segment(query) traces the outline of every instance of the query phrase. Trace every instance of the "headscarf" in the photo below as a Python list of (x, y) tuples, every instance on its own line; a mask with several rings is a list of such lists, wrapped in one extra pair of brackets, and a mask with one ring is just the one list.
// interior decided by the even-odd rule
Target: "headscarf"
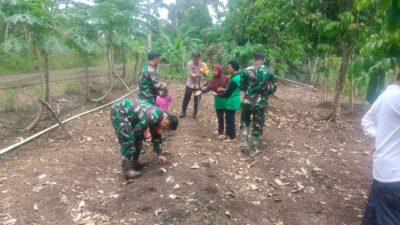
[(229, 77), (224, 74), (223, 71), (222, 66), (218, 64), (213, 65), (213, 67), (214, 68), (215, 68), (217, 72), (217, 75), (214, 75), (213, 79), (209, 82), (209, 86), (213, 92), (218, 92), (217, 90), (219, 87), (226, 88), (226, 86), (229, 81)]

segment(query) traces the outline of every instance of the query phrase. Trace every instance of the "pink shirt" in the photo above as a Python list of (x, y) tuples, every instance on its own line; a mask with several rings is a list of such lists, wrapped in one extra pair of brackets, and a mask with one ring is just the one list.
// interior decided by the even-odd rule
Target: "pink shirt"
[(167, 112), (169, 111), (169, 105), (172, 100), (172, 97), (168, 95), (168, 96), (165, 97), (159, 96), (156, 97), (155, 106), (164, 111)]

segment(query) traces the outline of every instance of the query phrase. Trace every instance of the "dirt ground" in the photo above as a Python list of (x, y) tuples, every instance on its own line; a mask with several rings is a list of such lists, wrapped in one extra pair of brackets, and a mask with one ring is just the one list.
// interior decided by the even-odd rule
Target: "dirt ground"
[[(319, 104), (318, 93), (306, 88), (281, 85), (275, 99), (271, 98), (262, 145), (262, 154), (252, 159), (241, 153), (237, 143), (224, 145), (216, 136), (216, 120), (211, 96), (202, 96), (200, 117), (197, 121), (189, 117), (180, 120), (178, 131), (169, 133), (163, 150), (168, 153), (169, 164), (162, 166), (158, 164), (149, 145), (140, 160), (149, 162), (142, 177), (132, 182), (126, 182), (121, 173), (121, 159), (116, 138), (109, 117), (109, 107), (66, 124), (72, 138), (63, 138), (60, 130), (53, 131), (19, 148), (0, 157), (0, 224), (141, 224), (145, 225), (194, 224), (325, 225), (355, 225), (360, 223), (370, 182), (370, 151), (372, 142), (364, 137), (359, 126), (362, 110), (353, 118), (344, 116), (342, 122), (326, 125), (320, 118), (327, 114), (327, 109)], [(172, 105), (172, 112), (179, 112), (182, 97), (177, 95)], [(183, 93), (182, 85), (175, 85), (175, 94)], [(237, 120), (241, 112), (237, 112)]]

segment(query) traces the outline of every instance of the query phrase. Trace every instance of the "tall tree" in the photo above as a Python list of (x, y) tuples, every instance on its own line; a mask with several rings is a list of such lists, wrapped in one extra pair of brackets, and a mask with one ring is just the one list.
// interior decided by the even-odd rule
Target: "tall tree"
[(143, 12), (140, 0), (97, 0), (94, 5), (92, 22), (98, 26), (100, 33), (104, 40), (106, 50), (108, 65), (108, 88), (104, 95), (96, 99), (91, 100), (97, 102), (104, 100), (111, 92), (112, 88), (112, 74), (115, 73), (115, 47), (119, 45), (123, 49), (129, 47), (133, 38), (139, 28), (139, 13)]
[(95, 25), (90, 22), (92, 15), (91, 6), (79, 3), (74, 3), (71, 8), (67, 8), (65, 9), (68, 20), (65, 21), (68, 31), (66, 35), (67, 43), (69, 46), (75, 49), (80, 52), (83, 57), (85, 66), (85, 95), (87, 102), (90, 98), (90, 80), (89, 76), (90, 56), (101, 53), (101, 48), (98, 42), (99, 37), (98, 35), (98, 31)]
[[(57, 52), (61, 52), (65, 49), (60, 34), (57, 29), (57, 25), (60, 24), (63, 19), (61, 15), (51, 10), (54, 9), (54, 2), (50, 0), (34, 0), (30, 1), (12, 1), (1, 4), (1, 10), (4, 14), (7, 25), (5, 39), (2, 44), (2, 49), (6, 51), (12, 51), (19, 52), (25, 49), (35, 51), (39, 59), (40, 64), (39, 66), (42, 76), (42, 96), (44, 100), (49, 103), (50, 101), (50, 82), (49, 59), (49, 54)], [(43, 112), (43, 105), (40, 111), (32, 123), (26, 129), (31, 129), (37, 124), (41, 117)]]

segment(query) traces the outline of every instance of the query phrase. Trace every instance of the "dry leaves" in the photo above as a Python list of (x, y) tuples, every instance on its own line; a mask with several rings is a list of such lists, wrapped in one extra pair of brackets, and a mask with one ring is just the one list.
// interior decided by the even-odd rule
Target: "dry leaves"
[(193, 167), (192, 165), (191, 168), (192, 169), (199, 169), (200, 168), (198, 164), (199, 163), (194, 163)]
[(173, 194), (169, 194), (171, 195), (167, 196), (171, 199), (178, 199), (179, 197)]

